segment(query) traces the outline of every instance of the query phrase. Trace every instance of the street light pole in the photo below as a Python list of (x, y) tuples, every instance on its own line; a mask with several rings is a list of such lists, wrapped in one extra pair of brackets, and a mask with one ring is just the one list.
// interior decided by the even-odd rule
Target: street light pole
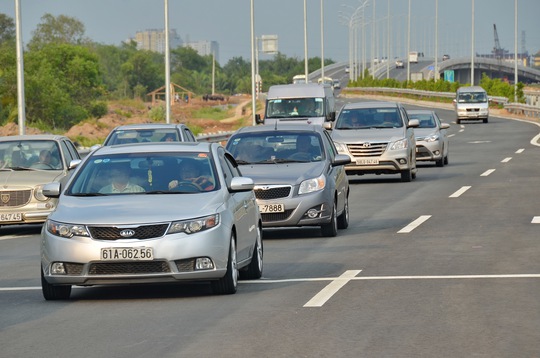
[(320, 0), (320, 4), (321, 10), (320, 8), (321, 14), (320, 24), (321, 32), (321, 76), (323, 83), (324, 81), (324, 76), (325, 78), (324, 69), (324, 19), (323, 0)]
[(306, 84), (308, 81), (308, 45), (307, 24), (307, 3), (306, 5), (307, 0), (304, 0), (304, 43), (305, 71), (305, 78)]
[(250, 16), (251, 22), (250, 20), (251, 42), (251, 66), (252, 88), (252, 123), (254, 127), (256, 124), (256, 99), (255, 76), (255, 53), (254, 22), (254, 0), (251, 0)]
[(435, 0), (435, 65), (434, 67), (435, 71), (434, 78), (436, 82), (439, 78), (438, 63), (438, 0)]
[(19, 134), (24, 136), (25, 132), (25, 102), (24, 69), (23, 52), (22, 41), (20, 0), (15, 0), (16, 20), (16, 40), (17, 74), (17, 92), (18, 102), (17, 100)]
[(411, 12), (411, 0), (409, 0), (408, 3), (408, 16), (407, 35), (407, 54), (406, 52), (407, 60), (407, 77), (406, 81), (408, 82), (410, 79), (410, 55), (409, 57), (410, 49), (410, 32)]
[(515, 14), (515, 37), (514, 42), (515, 40), (514, 49), (514, 74), (515, 72), (514, 79), (514, 102), (518, 102), (517, 88), (518, 80), (518, 48), (517, 44), (518, 38), (517, 31), (518, 33), (518, 0), (515, 0), (514, 8)]
[(472, 0), (472, 21), (471, 42), (471, 86), (474, 86), (474, 80), (475, 82), (474, 73), (474, 69), (475, 65), (474, 60), (475, 55), (474, 50), (475, 52), (474, 39), (474, 34), (475, 30), (474, 21), (474, 0)]
[(166, 123), (170, 123), (171, 111), (171, 94), (170, 71), (170, 62), (169, 39), (169, 30), (168, 7), (168, 0), (164, 0), (165, 26), (165, 68), (166, 74), (165, 72), (166, 100)]

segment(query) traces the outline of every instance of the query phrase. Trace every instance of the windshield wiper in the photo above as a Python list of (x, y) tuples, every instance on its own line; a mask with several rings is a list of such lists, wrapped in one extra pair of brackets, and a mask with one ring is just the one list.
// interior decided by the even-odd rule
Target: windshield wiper
[(70, 196), (81, 197), (85, 197), (102, 196), (106, 196), (109, 194), (100, 193), (96, 192), (92, 192), (90, 193), (73, 193), (69, 194)]

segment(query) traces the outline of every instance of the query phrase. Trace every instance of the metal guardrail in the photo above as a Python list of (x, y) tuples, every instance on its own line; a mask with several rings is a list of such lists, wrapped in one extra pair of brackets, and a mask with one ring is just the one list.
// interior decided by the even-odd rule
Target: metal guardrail
[(533, 106), (524, 104), (514, 103), (509, 103), (504, 105), (504, 107), (508, 112), (520, 115), (523, 115), (527, 117), (540, 118), (540, 107)]
[(231, 131), (229, 132), (221, 132), (217, 133), (205, 134), (197, 136), (197, 141), (202, 142), (222, 142), (227, 141), (234, 132), (235, 131)]

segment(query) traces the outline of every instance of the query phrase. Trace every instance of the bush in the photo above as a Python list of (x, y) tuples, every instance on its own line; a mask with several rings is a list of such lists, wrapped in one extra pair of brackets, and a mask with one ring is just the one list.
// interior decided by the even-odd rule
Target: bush
[(97, 118), (101, 118), (102, 117), (108, 113), (108, 107), (106, 102), (102, 101), (95, 101), (90, 104), (90, 113), (93, 117)]

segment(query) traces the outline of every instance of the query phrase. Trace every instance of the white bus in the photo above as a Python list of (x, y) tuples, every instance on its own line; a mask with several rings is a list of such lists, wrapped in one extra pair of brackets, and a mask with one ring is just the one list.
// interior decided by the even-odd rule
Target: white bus
[(295, 75), (293, 78), (293, 84), (307, 83), (305, 75)]
[(410, 52), (409, 53), (409, 62), (412, 63), (418, 63), (418, 52), (416, 51), (412, 51)]

